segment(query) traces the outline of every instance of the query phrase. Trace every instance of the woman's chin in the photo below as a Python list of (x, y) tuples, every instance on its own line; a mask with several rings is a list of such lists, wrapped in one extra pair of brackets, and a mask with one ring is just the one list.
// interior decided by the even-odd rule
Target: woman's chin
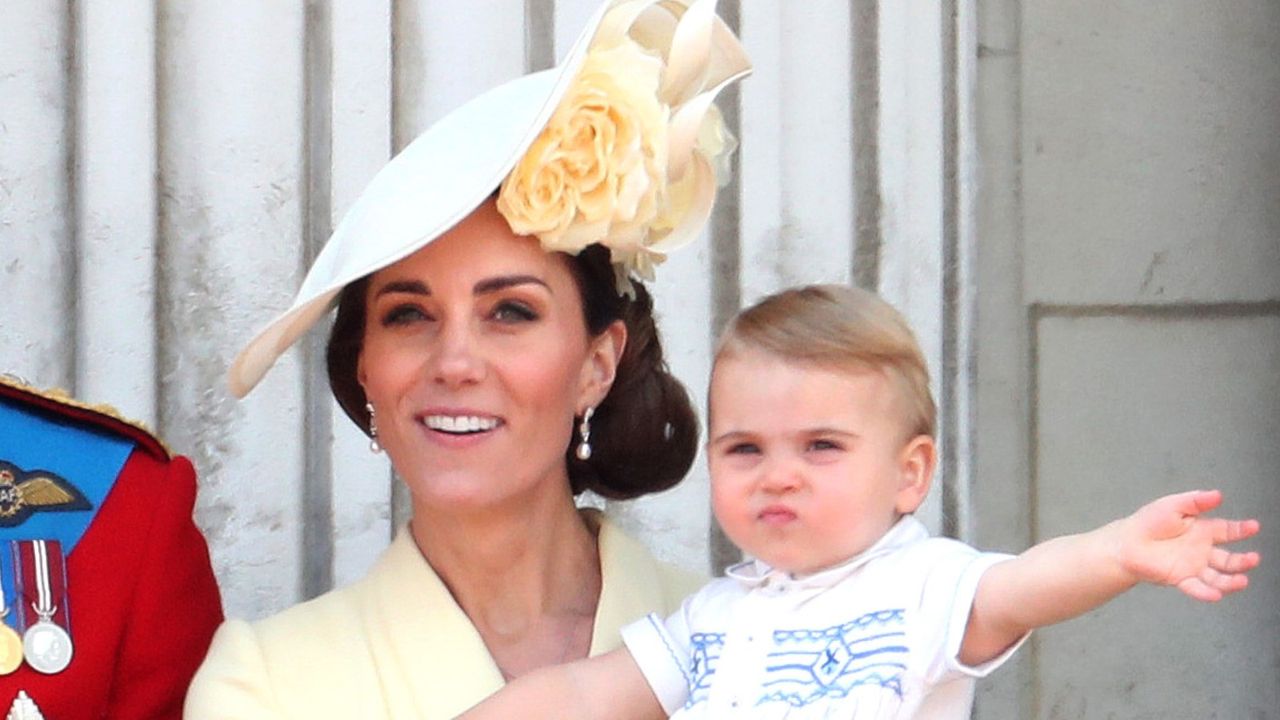
[(415, 513), (427, 513), (433, 515), (444, 513), (457, 520), (470, 515), (480, 516), (502, 512), (504, 508), (517, 508), (529, 506), (529, 490), (496, 483), (489, 479), (481, 480), (470, 474), (441, 473), (415, 482), (406, 479)]

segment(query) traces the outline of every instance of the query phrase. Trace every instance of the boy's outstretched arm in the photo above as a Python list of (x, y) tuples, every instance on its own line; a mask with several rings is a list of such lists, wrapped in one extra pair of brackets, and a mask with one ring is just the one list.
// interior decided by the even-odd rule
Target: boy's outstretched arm
[(979, 582), (959, 656), (960, 661), (973, 667), (994, 658), (1028, 631), (1078, 616), (1104, 603), (1141, 582), (1174, 586), (1194, 599), (1212, 603), (1247, 586), (1246, 572), (1259, 564), (1258, 552), (1232, 553), (1218, 546), (1250, 537), (1259, 531), (1259, 521), (1200, 517), (1222, 503), (1221, 492), (1214, 490), (1167, 495), (1145, 506), (1132, 515), (1086, 533), (1056, 538), (1040, 543), (1014, 559), (994, 565), (986, 571)]
[(461, 715), (458, 720), (507, 720), (511, 718), (536, 719), (578, 719), (610, 718), (644, 720), (667, 717), (640, 669), (627, 649), (623, 647), (600, 656), (540, 669), (513, 680), (496, 693)]

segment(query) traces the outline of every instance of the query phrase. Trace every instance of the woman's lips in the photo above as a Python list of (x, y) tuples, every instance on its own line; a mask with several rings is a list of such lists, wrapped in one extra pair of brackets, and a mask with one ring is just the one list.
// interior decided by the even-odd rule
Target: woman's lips
[(434, 409), (416, 416), (417, 422), (429, 437), (452, 446), (465, 446), (487, 436), (504, 425), (504, 421), (497, 416), (468, 410), (454, 409), (440, 410)]
[(433, 430), (454, 434), (464, 434), (489, 431), (497, 428), (502, 423), (498, 418), (490, 416), (474, 414), (455, 414), (434, 413), (421, 416), (418, 421)]

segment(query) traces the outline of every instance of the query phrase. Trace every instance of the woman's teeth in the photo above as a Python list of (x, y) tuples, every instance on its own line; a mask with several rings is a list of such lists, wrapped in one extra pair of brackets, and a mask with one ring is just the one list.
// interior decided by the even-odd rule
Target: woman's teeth
[(455, 416), (431, 415), (423, 418), (423, 424), (434, 430), (450, 433), (472, 433), (492, 430), (498, 426), (498, 420), (494, 418), (483, 418), (475, 416)]

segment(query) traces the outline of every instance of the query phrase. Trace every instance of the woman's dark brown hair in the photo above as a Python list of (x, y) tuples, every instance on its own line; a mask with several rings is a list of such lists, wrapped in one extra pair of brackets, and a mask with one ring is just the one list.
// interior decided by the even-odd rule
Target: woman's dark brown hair
[[(635, 299), (617, 294), (613, 269), (606, 248), (592, 245), (576, 256), (568, 256), (569, 266), (581, 296), (585, 324), (590, 336), (596, 337), (617, 320), (624, 321), (628, 338), (610, 392), (596, 409), (591, 421), (591, 460), (581, 461), (574, 455), (574, 441), (564, 450), (573, 494), (588, 490), (611, 499), (628, 499), (670, 488), (684, 477), (695, 458), (698, 439), (697, 418), (685, 388), (667, 369), (654, 319), (651, 295), (640, 282), (633, 280)], [(347, 285), (339, 297), (337, 314), (327, 345), (327, 366), (331, 388), (342, 409), (368, 434), (369, 420), (364, 392), (357, 379), (357, 367), (365, 329), (365, 307), (369, 281), (367, 277)]]

